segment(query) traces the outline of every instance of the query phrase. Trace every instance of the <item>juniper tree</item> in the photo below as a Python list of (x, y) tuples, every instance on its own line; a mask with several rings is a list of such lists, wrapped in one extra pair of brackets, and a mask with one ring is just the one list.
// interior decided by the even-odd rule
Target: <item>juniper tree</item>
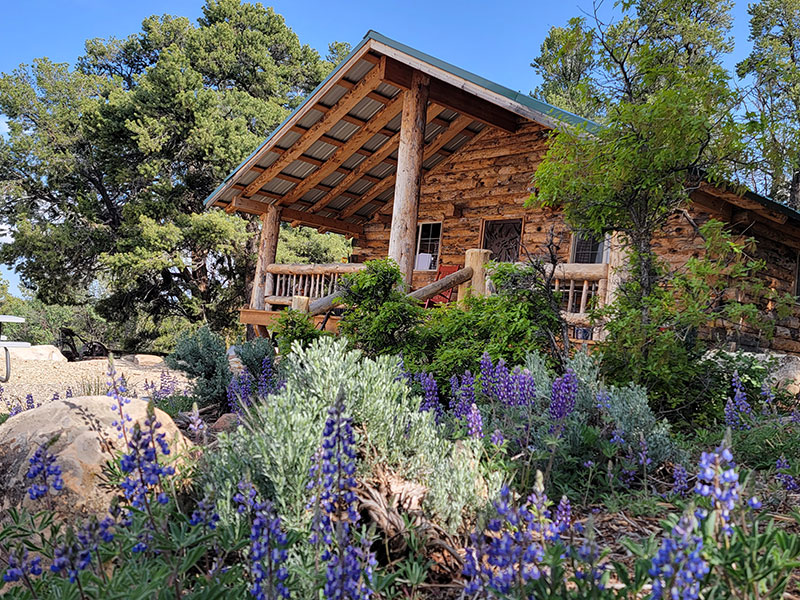
[[(91, 290), (100, 290), (100, 311), (115, 320), (129, 320), (136, 313), (158, 322), (168, 318), (208, 322), (220, 328), (234, 321), (235, 309), (246, 300), (246, 280), (252, 265), (256, 223), (222, 213), (204, 214), (203, 200), (329, 72), (333, 65), (301, 42), (279, 14), (258, 4), (246, 4), (236, 0), (207, 0), (198, 22), (167, 15), (145, 19), (140, 32), (123, 39), (91, 39), (75, 68), (42, 58), (0, 77), (0, 112), (8, 118), (9, 135), (0, 138), (0, 221), (14, 229), (14, 240), (0, 249), (0, 261), (15, 265), (24, 286), (45, 302), (83, 302)], [(331, 61), (339, 60), (345, 46), (331, 44)]]

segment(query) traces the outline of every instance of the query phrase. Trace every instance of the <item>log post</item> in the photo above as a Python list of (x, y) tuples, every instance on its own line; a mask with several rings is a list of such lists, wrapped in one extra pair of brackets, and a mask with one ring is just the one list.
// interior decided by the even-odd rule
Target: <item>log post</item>
[(389, 243), (388, 257), (397, 263), (402, 273), (406, 288), (410, 289), (414, 266), (418, 207), (419, 201), (424, 153), (424, 139), (429, 86), (429, 79), (427, 75), (415, 70), (413, 74), (410, 88), (404, 95), (398, 153), (398, 159)]
[(280, 208), (271, 204), (261, 218), (262, 223), (256, 270), (250, 302), (250, 308), (260, 310), (271, 310), (271, 306), (265, 306), (265, 297), (274, 293), (274, 275), (267, 272), (267, 266), (275, 262), (280, 225)]
[(487, 294), (486, 279), (486, 265), (488, 264), (491, 251), (484, 249), (468, 249), (465, 255), (465, 267), (471, 267), (473, 271), (472, 277), (470, 281), (460, 285), (458, 289), (458, 300), (464, 300), (468, 295), (483, 296)]
[[(627, 255), (624, 246), (624, 241), (620, 232), (614, 232), (607, 238), (609, 242), (609, 247), (607, 271), (607, 276), (605, 281), (601, 281), (600, 288), (604, 290), (599, 300), (601, 306), (606, 306), (614, 302), (618, 294), (618, 290), (622, 282), (626, 276), (626, 267)], [(596, 328), (596, 332), (595, 339), (603, 341), (606, 337), (606, 333), (605, 329), (602, 325)]]
[(294, 310), (305, 313), (309, 313), (310, 298), (307, 296), (293, 296), (291, 306), (292, 310)]

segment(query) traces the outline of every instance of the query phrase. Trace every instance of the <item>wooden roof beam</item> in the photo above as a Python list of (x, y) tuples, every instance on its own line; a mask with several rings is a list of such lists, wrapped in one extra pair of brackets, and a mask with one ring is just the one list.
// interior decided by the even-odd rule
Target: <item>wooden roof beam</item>
[[(353, 134), (344, 145), (339, 148), (327, 159), (325, 164), (315, 171), (307, 176), (294, 188), (287, 195), (281, 204), (290, 204), (303, 196), (306, 192), (315, 187), (338, 168), (364, 144), (368, 141), (402, 110), (403, 93), (401, 92), (388, 104), (383, 107), (370, 121), (364, 122), (363, 128)], [(345, 176), (346, 181), (360, 167), (357, 167)]]
[(252, 182), (247, 187), (244, 195), (249, 197), (301, 155), (333, 126), (337, 122), (352, 109), (370, 92), (374, 90), (383, 78), (386, 62), (382, 62), (369, 71), (359, 83), (345, 94), (334, 107), (326, 112), (321, 118), (296, 140), (294, 144)]
[[(388, 140), (380, 147), (376, 150), (374, 154), (362, 162), (332, 190), (312, 206), (310, 210), (316, 212), (344, 193), (365, 174), (377, 166), (382, 162), (391, 154), (396, 151), (399, 142), (400, 132)], [(426, 123), (430, 122), (444, 110), (444, 107), (437, 105), (429, 105), (427, 109)]]
[[(423, 162), (438, 152), (441, 148), (466, 129), (473, 121), (472, 116), (460, 115), (453, 121), (447, 129), (443, 130), (432, 140), (425, 146), (423, 158)], [(371, 187), (355, 202), (346, 207), (341, 213), (342, 219), (353, 215), (376, 197), (391, 187), (395, 181), (395, 174), (385, 178)], [(384, 206), (381, 210), (383, 211), (386, 207)], [(386, 204), (390, 206), (391, 202)]]
[[(483, 99), (477, 97), (453, 85), (432, 77), (430, 83), (429, 97), (430, 101), (442, 105), (463, 115), (468, 115), (474, 119), (512, 133), (518, 129), (518, 118), (516, 114)], [(393, 58), (385, 57), (385, 82), (404, 89), (409, 89), (414, 69)]]
[(324, 228), (329, 231), (356, 236), (363, 234), (363, 226), (358, 224), (351, 223), (306, 212), (287, 208), (281, 209), (281, 219), (287, 221), (296, 221), (304, 225), (319, 228)]

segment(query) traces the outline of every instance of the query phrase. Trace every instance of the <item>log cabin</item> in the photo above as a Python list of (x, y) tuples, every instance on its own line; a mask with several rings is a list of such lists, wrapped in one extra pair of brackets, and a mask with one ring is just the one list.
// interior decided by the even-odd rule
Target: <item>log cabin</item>
[[(589, 326), (587, 304), (610, 302), (624, 272), (625, 254), (613, 235), (602, 239), (572, 231), (558, 210), (523, 206), (532, 192), (532, 177), (547, 147), (548, 135), (562, 123), (592, 129), (598, 125), (524, 94), (518, 93), (371, 31), (350, 54), (268, 138), (223, 181), (205, 203), (229, 211), (261, 215), (261, 238), (250, 304), (241, 310), (241, 320), (262, 335), (286, 305), (317, 314), (330, 307), (329, 297), (341, 275), (362, 269), (364, 261), (389, 257), (398, 263), (406, 284), (421, 299), (459, 284), (458, 295), (485, 292), (486, 261), (518, 261), (542, 248), (551, 227), (563, 242), (555, 286), (563, 292), (565, 313), (575, 340), (602, 338), (602, 328)], [(693, 193), (690, 205), (672, 216), (655, 243), (658, 254), (676, 267), (703, 249), (695, 228), (713, 217), (756, 238), (758, 255), (765, 259), (767, 284), (778, 291), (799, 295), (800, 212), (751, 192), (740, 194), (706, 184)], [(353, 239), (354, 251), (349, 263), (318, 265), (274, 264), (281, 221), (341, 234)], [(800, 307), (779, 323), (772, 339), (738, 335), (738, 347), (800, 354)], [(444, 273), (450, 273), (439, 286), (431, 285)]]

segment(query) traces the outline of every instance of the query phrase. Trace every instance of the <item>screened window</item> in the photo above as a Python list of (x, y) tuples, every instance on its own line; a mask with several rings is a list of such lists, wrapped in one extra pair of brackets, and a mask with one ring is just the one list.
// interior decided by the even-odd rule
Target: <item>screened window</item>
[(418, 225), (417, 234), (415, 266), (415, 270), (436, 270), (438, 266), (440, 245), (441, 241), (441, 223), (423, 223)]
[(587, 232), (575, 232), (573, 236), (572, 262), (579, 263), (599, 264), (604, 262), (605, 246), (603, 238), (597, 238), (594, 234)]

